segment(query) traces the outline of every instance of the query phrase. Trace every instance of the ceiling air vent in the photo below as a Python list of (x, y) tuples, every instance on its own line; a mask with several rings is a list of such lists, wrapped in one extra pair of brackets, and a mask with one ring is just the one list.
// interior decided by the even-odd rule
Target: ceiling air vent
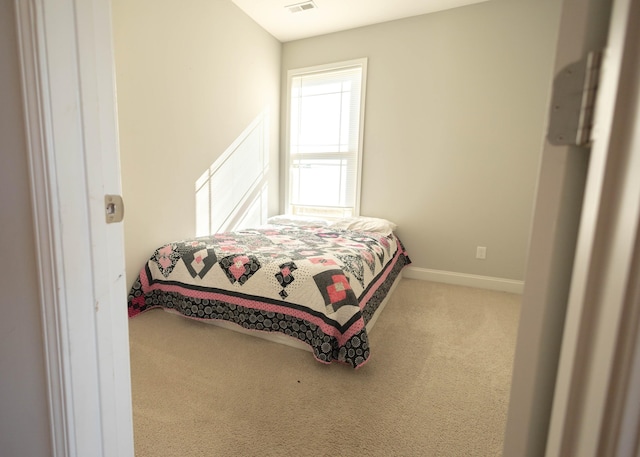
[(310, 0), (311, 1), (307, 1), (299, 3), (286, 6), (284, 7), (287, 9), (292, 13), (296, 13), (308, 10), (317, 8), (317, 7), (314, 2)]

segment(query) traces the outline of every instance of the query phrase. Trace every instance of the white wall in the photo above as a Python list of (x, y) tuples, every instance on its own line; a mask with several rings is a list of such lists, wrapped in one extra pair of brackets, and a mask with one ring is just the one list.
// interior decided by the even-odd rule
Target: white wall
[(3, 196), (0, 200), (0, 250), (2, 254), (0, 265), (0, 380), (0, 455), (8, 457), (52, 455), (49, 434), (49, 412), (47, 402), (44, 350), (40, 309), (32, 211), (21, 92), (20, 73), (15, 25), (14, 1), (2, 1), (0, 5), (0, 187)]
[(166, 242), (195, 236), (195, 181), (234, 141), (259, 114), (266, 111), (270, 119), (270, 135), (269, 212), (278, 212), (279, 97), (281, 44), (243, 13), (231, 1), (191, 0), (112, 0), (123, 191), (125, 201), (125, 236), (128, 284), (132, 283), (137, 273), (154, 249)]
[[(398, 233), (408, 249), (414, 267), (518, 280), (523, 280), (536, 185), (551, 83), (553, 61), (561, 3), (555, 0), (495, 0), (485, 3), (283, 44), (283, 76), (290, 69), (368, 56), (368, 70), (361, 211), (363, 215), (389, 218), (399, 225)], [(487, 260), (475, 260), (477, 245), (487, 246)]]

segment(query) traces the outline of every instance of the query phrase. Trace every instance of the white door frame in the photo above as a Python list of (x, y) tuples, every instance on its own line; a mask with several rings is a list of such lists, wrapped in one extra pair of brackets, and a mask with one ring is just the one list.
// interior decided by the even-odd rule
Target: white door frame
[(115, 102), (115, 83), (111, 36), (111, 13), (109, 0), (15, 0), (27, 133), (43, 326), (53, 455), (57, 457), (76, 456), (133, 456), (133, 445), (123, 235), (122, 224), (105, 224), (104, 194), (120, 194), (120, 180)]
[(640, 416), (640, 352), (637, 347), (640, 342), (640, 256), (640, 28), (640, 0), (616, 0), (613, 5), (607, 44), (602, 65), (590, 162), (575, 260), (546, 451), (547, 457), (559, 457), (573, 455), (584, 457), (613, 456), (637, 456), (640, 451), (637, 433)]
[[(582, 59), (590, 51), (605, 48), (591, 152), (574, 147), (545, 145), (531, 247), (514, 368), (514, 378), (505, 439), (504, 456), (553, 457), (636, 456), (640, 452), (637, 435), (640, 406), (640, 291), (637, 278), (640, 271), (640, 137), (640, 53), (637, 24), (640, 20), (640, 0), (614, 0), (612, 11), (608, 1), (592, 0), (584, 2), (565, 0), (556, 60), (557, 73), (567, 64)], [(570, 236), (565, 233), (575, 221), (566, 219), (571, 207), (563, 207), (563, 186), (572, 186), (575, 194), (582, 190), (575, 176), (575, 165), (588, 166), (577, 232)], [(581, 151), (588, 162), (579, 161)]]
[[(575, 146), (554, 145), (546, 141), (543, 148), (537, 186), (536, 198), (514, 363), (511, 391), (505, 435), (504, 456), (537, 457), (544, 455), (558, 362), (574, 260), (576, 240), (579, 228), (584, 191), (589, 164), (589, 149)], [(609, 0), (564, 0), (558, 34), (554, 74), (558, 74), (568, 65), (581, 60), (591, 51), (602, 49), (606, 44), (610, 10)]]

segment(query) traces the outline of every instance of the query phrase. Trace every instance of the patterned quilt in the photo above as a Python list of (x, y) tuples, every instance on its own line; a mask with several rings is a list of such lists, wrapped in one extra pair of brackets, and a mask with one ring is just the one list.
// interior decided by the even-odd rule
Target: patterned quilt
[(129, 294), (128, 303), (130, 317), (155, 307), (170, 308), (188, 317), (198, 319), (223, 319), (251, 330), (282, 333), (301, 340), (311, 347), (316, 359), (325, 363), (336, 361), (359, 367), (369, 359), (370, 350), (365, 326), (384, 298), (403, 267), (411, 263), (402, 244), (394, 234), (388, 236), (371, 232), (354, 232), (323, 227), (287, 225), (267, 225), (259, 228), (226, 233), (170, 243), (158, 248), (142, 269)]

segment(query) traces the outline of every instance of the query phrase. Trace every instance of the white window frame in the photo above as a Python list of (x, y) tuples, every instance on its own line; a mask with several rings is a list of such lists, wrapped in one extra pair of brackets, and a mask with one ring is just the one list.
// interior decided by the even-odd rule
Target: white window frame
[[(292, 82), (293, 78), (307, 74), (317, 73), (342, 70), (351, 67), (360, 67), (362, 71), (361, 78), (360, 111), (357, 155), (356, 176), (356, 182), (354, 212), (353, 216), (360, 216), (360, 208), (363, 152), (365, 108), (366, 94), (367, 68), (368, 58), (360, 58), (351, 60), (309, 67), (288, 70), (287, 75), (286, 118), (286, 128), (283, 166), (284, 170), (284, 187), (283, 191), (284, 199), (284, 205), (283, 209), (286, 214), (291, 214), (291, 189), (290, 187), (291, 175), (290, 155), (291, 151), (291, 104)], [(319, 217), (331, 218), (330, 217), (319, 215)]]

